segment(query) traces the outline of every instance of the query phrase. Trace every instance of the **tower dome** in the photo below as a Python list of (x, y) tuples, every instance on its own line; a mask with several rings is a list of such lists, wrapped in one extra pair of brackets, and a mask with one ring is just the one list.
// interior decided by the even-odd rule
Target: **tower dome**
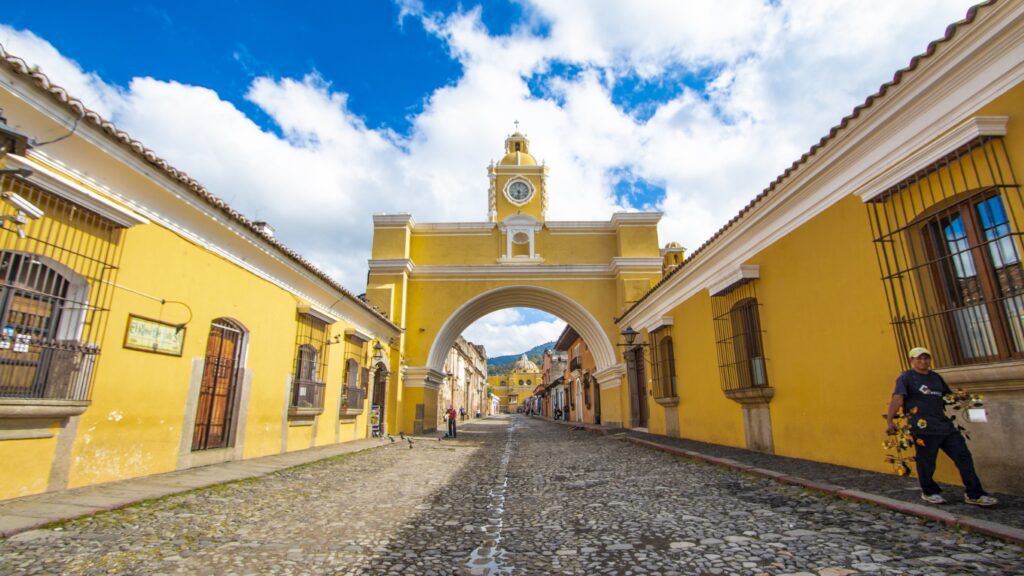
[(527, 358), (526, 354), (524, 354), (512, 365), (512, 372), (538, 372), (540, 371), (536, 364)]
[(505, 155), (498, 164), (503, 165), (536, 166), (538, 163), (529, 151), (529, 139), (518, 130), (506, 139), (505, 144)]

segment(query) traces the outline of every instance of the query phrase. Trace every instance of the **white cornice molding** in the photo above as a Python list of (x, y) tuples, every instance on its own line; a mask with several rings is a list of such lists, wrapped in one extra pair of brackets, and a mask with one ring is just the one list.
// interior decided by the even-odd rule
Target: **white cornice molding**
[(659, 212), (617, 212), (612, 215), (610, 223), (615, 227), (643, 225), (658, 225), (664, 213)]
[(853, 192), (865, 203), (873, 198), (938, 161), (950, 153), (978, 138), (986, 136), (1003, 136), (1007, 135), (1008, 116), (976, 116), (968, 120), (915, 153), (894, 164), (884, 160), (872, 168), (880, 174), (863, 186)]
[(539, 277), (592, 275), (599, 275), (611, 279), (614, 275), (611, 265), (589, 264), (531, 264), (527, 263), (517, 264), (511, 260), (507, 263), (490, 265), (418, 265), (413, 268), (411, 276), (417, 278), (428, 276), (471, 276), (482, 277), (507, 275), (512, 272), (525, 277), (535, 276)]
[(626, 364), (620, 362), (602, 370), (595, 371), (592, 375), (598, 382), (602, 390), (608, 390), (620, 386), (622, 379), (626, 374)]
[(424, 223), (416, 224), (413, 228), (414, 235), (428, 235), (436, 233), (490, 233), (498, 225), (494, 222), (450, 222), (448, 223)]
[(298, 313), (315, 318), (329, 325), (333, 324), (339, 321), (339, 318), (338, 318), (329, 312), (309, 304), (300, 304), (297, 308)]
[(359, 329), (355, 328), (350, 328), (345, 330), (345, 336), (359, 341), (363, 343), (367, 343), (373, 339), (373, 335), (369, 334), (369, 333)]
[(368, 261), (369, 271), (375, 273), (403, 273), (412, 273), (416, 268), (415, 263), (410, 259), (372, 259)]
[(552, 233), (567, 231), (572, 232), (587, 232), (591, 231), (602, 232), (614, 232), (614, 227), (611, 221), (545, 221), (545, 227), (549, 229)]
[(674, 324), (674, 318), (671, 316), (663, 316), (658, 318), (652, 323), (648, 325), (642, 327), (648, 334), (664, 327), (671, 326)]
[(661, 257), (613, 257), (611, 265), (611, 271), (615, 273), (626, 272), (660, 272), (663, 261)]
[(444, 381), (445, 377), (441, 372), (428, 367), (406, 367), (403, 372), (403, 386), (407, 388), (424, 388), (434, 390), (439, 390)]
[(741, 265), (736, 268), (722, 270), (720, 273), (710, 280), (707, 288), (711, 296), (720, 296), (729, 292), (746, 283), (759, 278), (760, 272), (759, 265)]
[(389, 214), (379, 213), (373, 215), (374, 228), (409, 227), (416, 227), (416, 222), (412, 215), (408, 213)]
[[(73, 203), (92, 211), (125, 228), (141, 224), (149, 224), (150, 220), (130, 209), (119, 205), (106, 197), (115, 195), (100, 185), (40, 153), (29, 151), (29, 157), (23, 157), (10, 152), (3, 157), (9, 167), (30, 169), (33, 173), (25, 179), (30, 182)], [(61, 175), (61, 171), (71, 173), (72, 177)]]
[(1005, 2), (986, 7), (978, 20), (943, 44), (897, 85), (890, 87), (885, 96), (861, 111), (860, 115), (784, 180), (763, 200), (757, 203), (737, 222), (645, 299), (620, 319), (620, 325), (643, 324), (668, 312), (707, 286), (715, 273), (753, 258), (756, 254), (876, 177), (870, 168), (889, 159), (889, 164), (920, 150), (972, 116), (976, 111), (1024, 80), (1024, 3)]

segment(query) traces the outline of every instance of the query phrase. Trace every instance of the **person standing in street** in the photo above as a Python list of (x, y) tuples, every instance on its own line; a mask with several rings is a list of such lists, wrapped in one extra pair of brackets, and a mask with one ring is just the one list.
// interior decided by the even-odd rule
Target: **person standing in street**
[(453, 406), (451, 404), (446, 412), (447, 421), (448, 425), (448, 437), (452, 438), (456, 438), (456, 434), (457, 414)]
[(958, 469), (965, 488), (964, 502), (979, 506), (991, 506), (997, 503), (996, 499), (986, 494), (976, 473), (972, 456), (962, 435), (945, 413), (944, 397), (952, 392), (939, 374), (931, 370), (931, 354), (926, 348), (916, 347), (909, 352), (911, 369), (898, 376), (886, 417), (888, 434), (897, 433), (894, 419), (901, 407), (907, 418), (915, 444), (915, 461), (921, 489), (921, 499), (932, 504), (941, 504), (946, 502), (940, 487), (933, 479), (937, 457), (940, 449), (952, 459)]

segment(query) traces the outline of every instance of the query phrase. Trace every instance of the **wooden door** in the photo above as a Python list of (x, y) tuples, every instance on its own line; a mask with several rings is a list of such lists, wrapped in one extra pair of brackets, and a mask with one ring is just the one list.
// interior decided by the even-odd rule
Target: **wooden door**
[(226, 447), (232, 444), (234, 411), (237, 393), (242, 334), (241, 329), (229, 321), (217, 320), (212, 325), (209, 335), (192, 445), (192, 450), (201, 450)]

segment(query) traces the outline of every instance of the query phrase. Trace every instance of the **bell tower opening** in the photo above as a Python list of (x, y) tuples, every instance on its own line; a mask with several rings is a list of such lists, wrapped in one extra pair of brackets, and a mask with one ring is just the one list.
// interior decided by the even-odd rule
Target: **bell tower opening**
[(530, 142), (527, 136), (517, 130), (505, 139), (504, 155), (499, 162), (492, 162), (488, 168), (489, 186), (489, 201), (488, 220), (492, 222), (502, 222), (514, 215), (525, 215), (541, 222), (546, 218), (548, 200), (546, 185), (548, 170), (545, 164), (537, 161), (530, 151)]

